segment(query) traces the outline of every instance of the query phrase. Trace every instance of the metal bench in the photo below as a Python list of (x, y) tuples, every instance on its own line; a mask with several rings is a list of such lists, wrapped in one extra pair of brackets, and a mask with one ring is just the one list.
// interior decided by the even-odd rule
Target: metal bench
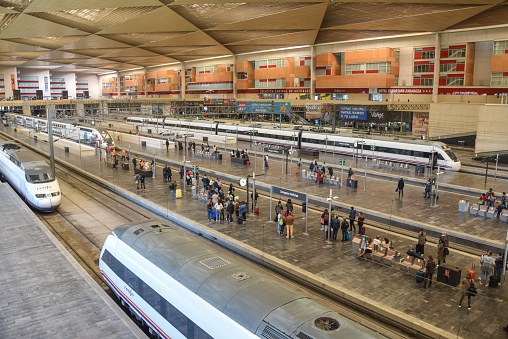
[(408, 271), (409, 266), (413, 265), (414, 258), (413, 256), (405, 255), (401, 260), (399, 264), (399, 269), (403, 271)]

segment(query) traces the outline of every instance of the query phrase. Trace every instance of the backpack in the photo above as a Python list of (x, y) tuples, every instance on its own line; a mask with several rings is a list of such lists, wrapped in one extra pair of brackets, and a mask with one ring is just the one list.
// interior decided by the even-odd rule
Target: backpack
[(176, 189), (175, 188), (175, 186), (173, 182), (169, 185), (169, 189), (172, 190)]
[(247, 211), (247, 206), (244, 204), (243, 203), (240, 207), (240, 212), (242, 213), (246, 213)]
[(336, 217), (334, 220), (333, 218), (333, 225), (332, 223), (333, 229), (338, 229), (340, 227), (340, 223)]

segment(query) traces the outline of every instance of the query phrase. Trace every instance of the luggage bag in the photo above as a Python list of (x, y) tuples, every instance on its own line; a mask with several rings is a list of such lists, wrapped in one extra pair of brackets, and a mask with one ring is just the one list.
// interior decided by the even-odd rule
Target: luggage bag
[(496, 275), (491, 275), (488, 283), (489, 285), (487, 286), (492, 287), (497, 287), (498, 285), (498, 276)]
[(237, 224), (243, 224), (243, 218), (242, 217), (238, 217), (237, 220)]
[(176, 192), (176, 198), (182, 198), (182, 193), (181, 189), (177, 189)]
[(416, 282), (418, 283), (422, 283), (424, 281), (425, 273), (421, 270), (419, 271), (417, 271), (416, 276)]
[(472, 269), (468, 270), (469, 273), (470, 271), (472, 278), (473, 282), (475, 279), (475, 263), (472, 263)]

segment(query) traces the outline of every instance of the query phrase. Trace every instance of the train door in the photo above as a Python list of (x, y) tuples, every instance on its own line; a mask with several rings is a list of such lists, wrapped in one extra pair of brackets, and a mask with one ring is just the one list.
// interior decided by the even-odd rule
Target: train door
[(298, 141), (297, 145), (298, 149), (301, 149), (302, 138), (303, 130), (300, 130), (298, 134)]
[(215, 126), (214, 131), (215, 131), (215, 135), (218, 135), (218, 127), (219, 123), (217, 122), (215, 122)]

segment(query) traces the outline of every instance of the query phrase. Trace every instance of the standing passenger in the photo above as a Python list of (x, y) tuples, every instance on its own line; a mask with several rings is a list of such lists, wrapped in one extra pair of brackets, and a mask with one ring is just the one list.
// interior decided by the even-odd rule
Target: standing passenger
[(472, 294), (470, 291), (471, 287), (474, 286), (474, 281), (473, 283), (472, 275), (470, 271), (468, 271), (465, 277), (462, 282), (462, 295), (459, 302), (459, 308), (461, 308), (461, 305), (464, 298), (467, 294), (468, 300), (468, 310), (472, 309), (471, 308), (471, 298)]
[(356, 233), (356, 228), (354, 224), (354, 223), (356, 216), (356, 211), (352, 205), (349, 216), (350, 223), (349, 225), (350, 227), (350, 231), (353, 232), (353, 229)]
[(401, 177), (398, 183), (397, 190), (399, 194), (399, 199), (401, 199), (401, 194), (403, 199), (404, 180)]
[(428, 280), (429, 284), (428, 286), (430, 289), (432, 282), (432, 278), (434, 271), (436, 267), (436, 263), (434, 262), (433, 257), (432, 255), (429, 255), (429, 258), (426, 265), (425, 280), (424, 278), (423, 288), (426, 288), (427, 282)]
[(292, 212), (288, 212), (288, 215), (286, 219), (287, 233), (286, 239), (287, 238), (294, 238), (293, 231), (294, 218)]

